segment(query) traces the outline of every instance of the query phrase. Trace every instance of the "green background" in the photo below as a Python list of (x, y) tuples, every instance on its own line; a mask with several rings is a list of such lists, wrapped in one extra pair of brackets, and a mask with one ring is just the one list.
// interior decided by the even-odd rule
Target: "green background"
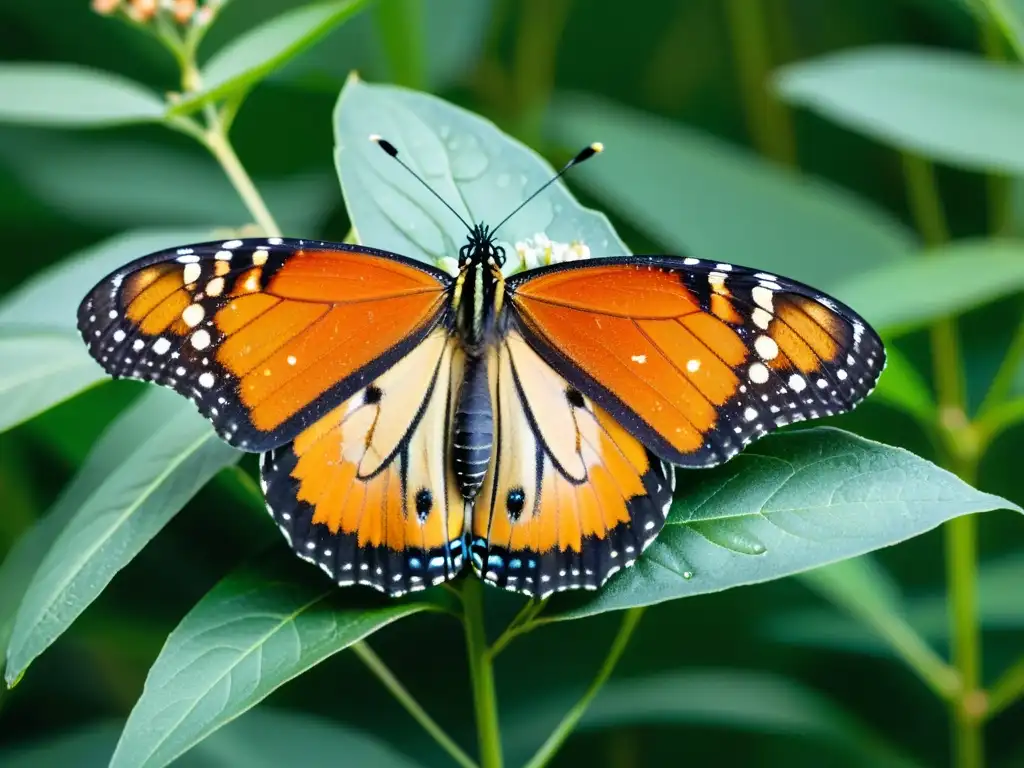
[[(232, 133), (234, 146), (288, 235), (342, 240), (350, 228), (333, 168), (332, 110), (347, 74), (424, 89), (473, 110), (559, 164), (587, 142), (601, 139), (608, 151), (568, 180), (581, 202), (604, 210), (633, 252), (683, 252), (779, 270), (887, 312), (885, 328), (908, 327), (893, 344), (926, 382), (932, 377), (927, 314), (899, 314), (908, 295), (939, 295), (939, 310), (969, 308), (959, 319), (968, 406), (978, 407), (1021, 321), (1024, 205), (1013, 175), (1024, 170), (1012, 147), (1024, 144), (1024, 76), (977, 105), (978, 82), (940, 78), (935, 100), (948, 108), (929, 115), (929, 99), (902, 105), (925, 127), (949, 128), (954, 148), (912, 143), (909, 148), (945, 161), (934, 167), (951, 238), (974, 241), (998, 235), (1008, 254), (986, 273), (970, 252), (916, 284), (919, 275), (857, 284), (867, 268), (917, 257), (917, 242), (937, 239), (912, 201), (892, 128), (842, 127), (816, 110), (785, 106), (768, 85), (767, 75), (778, 66), (878, 45), (914, 46), (1010, 60), (1013, 49), (958, 0), (644, 0), (632, 3), (555, 0), (393, 0), (370, 8), (261, 83), (242, 107)], [(878, 638), (793, 578), (660, 605), (648, 612), (607, 689), (554, 764), (610, 766), (693, 764), (859, 765), (874, 748), (929, 766), (950, 764), (948, 711)], [(272, 523), (241, 491), (230, 469), (205, 487), (0, 702), (0, 748), (67, 748), (85, 764), (103, 764), (166, 636), (215, 583), (276, 538)], [(212, 159), (190, 140), (154, 125), (71, 132), (0, 125), (0, 297), (48, 265), (128, 228), (242, 226), (249, 218)], [(184, 759), (198, 765), (277, 764), (291, 740), (323, 756), (325, 765), (370, 764), (381, 758), (348, 756), (342, 726), (373, 734), (419, 765), (445, 765), (447, 759), (351, 654), (339, 654), (272, 694), (264, 706), (323, 717), (261, 723), (247, 716)], [(0, 551), (5, 551), (49, 508), (109, 421), (145, 388), (121, 381), (93, 389), (0, 436)], [(506, 650), (496, 668), (509, 764), (524, 761), (593, 677), (615, 632), (615, 613), (538, 629)], [(174, 61), (150, 39), (74, 0), (15, 3), (0, 5), (0, 60), (71, 62), (126, 75), (161, 93), (178, 88)], [(466, 746), (474, 739), (462, 630), (442, 616), (426, 614), (374, 634), (373, 646), (414, 695)], [(985, 684), (1018, 660), (1024, 648), (1024, 527), (1013, 513), (997, 512), (979, 517)], [(875, 556), (902, 587), (910, 622), (945, 656), (949, 634), (944, 614), (944, 535), (935, 531)], [(948, 464), (929, 426), (879, 396), (831, 424)], [(977, 469), (977, 487), (1023, 505), (1024, 430), (1018, 423), (995, 438)], [(238, 0), (228, 5), (203, 45), (205, 53), (300, 2)], [(988, 764), (1024, 766), (1024, 706), (1018, 701), (986, 725)], [(488, 601), (496, 621), (514, 611), (517, 601), (497, 595)], [(278, 726), (280, 758), (254, 741)], [(809, 103), (795, 75), (783, 85), (793, 102)], [(1024, 393), (1023, 367), (1010, 382), (1010, 392)], [(891, 82), (885, 76), (867, 87), (869, 96)], [(977, 298), (958, 303), (956, 295), (973, 287)]]

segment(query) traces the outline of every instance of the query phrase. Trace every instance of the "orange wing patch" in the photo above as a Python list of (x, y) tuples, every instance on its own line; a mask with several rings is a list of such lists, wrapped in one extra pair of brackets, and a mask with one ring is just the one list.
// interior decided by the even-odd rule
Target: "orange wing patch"
[(473, 507), (470, 552), (475, 570), (487, 581), (513, 591), (542, 596), (565, 589), (595, 588), (623, 567), (628, 567), (662, 527), (671, 499), (672, 473), (607, 414), (553, 371), (517, 333), (511, 333), (489, 354), (488, 363), (495, 412), (496, 444), (482, 489)]
[(749, 442), (784, 424), (848, 411), (872, 390), (884, 366), (884, 349), (878, 336), (849, 307), (802, 284), (738, 266), (671, 257), (630, 257), (579, 262), (517, 275), (507, 281), (511, 305), (525, 338), (555, 370), (620, 422), (626, 430), (663, 459), (682, 466), (710, 466), (728, 459)]
[(448, 402), (458, 383), (452, 377), (458, 342), (438, 328), (386, 373), (299, 434), (292, 443), (262, 456), (261, 468), (269, 509), (298, 555), (316, 563), (341, 585), (365, 583), (394, 596), (452, 578), (461, 569), (464, 505), (448, 466)]
[(273, 239), (202, 244), (155, 254), (128, 265), (97, 285), (79, 308), (79, 325), (93, 355), (113, 376), (136, 378), (166, 385), (193, 399), (227, 442), (244, 450), (262, 451), (290, 440), (325, 411), (334, 408), (379, 375), (424, 338), (443, 316), (450, 278), (438, 270), (377, 251), (355, 247)]

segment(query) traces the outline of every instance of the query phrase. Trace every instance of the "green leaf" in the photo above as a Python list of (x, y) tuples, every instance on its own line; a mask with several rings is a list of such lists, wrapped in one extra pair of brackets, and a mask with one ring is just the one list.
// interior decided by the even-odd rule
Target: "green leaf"
[[(343, 89), (335, 114), (336, 162), (350, 217), (362, 243), (432, 263), (456, 255), (467, 234), (460, 221), (367, 137), (372, 134), (382, 135), (397, 147), (402, 158), (470, 223), (483, 221), (495, 226), (535, 189), (551, 178), (554, 169), (530, 149), (508, 137), (488, 121), (430, 95), (390, 86), (372, 86), (352, 77)], [(558, 182), (503, 226), (499, 238), (509, 254), (509, 269), (515, 269), (518, 260), (513, 244), (541, 232), (557, 243), (583, 242), (597, 256), (629, 253), (604, 216), (579, 205), (563, 185)]]
[[(131, 437), (152, 429), (153, 408), (139, 404), (123, 412), (116, 423), (101, 435), (72, 480), (64, 489), (47, 514), (19, 539), (0, 566), (0, 650), (6, 659), (9, 640), (15, 617), (24, 595), (41, 563), (57, 539), (69, 526), (82, 505), (82, 500), (94, 496), (118, 467), (130, 460), (137, 447), (137, 441)], [(163, 399), (168, 399), (170, 393), (165, 393)]]
[(437, 609), (430, 602), (410, 600), (397, 601), (340, 589), (292, 557), (275, 557), (229, 576), (203, 598), (172, 633), (148, 675), (143, 693), (130, 715), (110, 768), (164, 766), (225, 724), (257, 704), (285, 682), (390, 623), (414, 613)]
[(959, 314), (998, 299), (1024, 290), (1024, 243), (994, 240), (980, 240), (956, 243), (924, 253), (918, 258), (882, 266), (850, 278), (835, 289), (836, 296), (852, 306), (876, 327), (892, 332), (910, 330), (942, 317)]
[(166, 390), (156, 390), (148, 394), (110, 429), (111, 440), (129, 447), (119, 454), (127, 457), (115, 467), (105, 466), (101, 481), (83, 481), (89, 492), (76, 499), (78, 510), (49, 551), (26, 592), (16, 618), (8, 650), (6, 676), (8, 684), (18, 679), (31, 662), (58, 638), (106, 586), (218, 470), (238, 460), (241, 454), (219, 439), (191, 404)]
[(557, 98), (549, 113), (550, 132), (560, 143), (575, 148), (600, 139), (606, 146), (604, 154), (573, 171), (572, 179), (627, 218), (635, 226), (679, 255), (748, 265), (805, 281), (827, 291), (843, 278), (868, 268), (904, 259), (916, 245), (911, 233), (886, 215), (848, 193), (824, 183), (796, 176), (713, 137), (619, 105), (589, 97), (564, 95)]
[(43, 271), (0, 301), (0, 432), (25, 421), (106, 378), (106, 374), (88, 355), (76, 328), (76, 309), (88, 288), (126, 261), (169, 246), (209, 238), (207, 230), (167, 230), (129, 233), (104, 242)]
[(55, 127), (95, 127), (162, 120), (165, 106), (159, 97), (133, 81), (110, 73), (67, 64), (6, 62), (0, 65), (0, 122)]
[[(612, 681), (605, 685), (579, 723), (578, 730), (594, 730), (625, 726), (674, 725), (715, 726), (743, 731), (809, 739), (833, 746), (857, 758), (865, 765), (907, 768), (915, 764), (825, 697), (791, 680), (757, 671), (723, 669), (662, 673), (654, 677)], [(530, 745), (538, 744), (557, 722), (560, 716), (573, 702), (554, 697), (531, 702), (529, 707), (505, 718), (503, 725), (507, 744), (513, 749), (526, 755)]]
[(103, 378), (104, 373), (88, 354), (77, 333), (40, 331), (8, 335), (0, 328), (0, 432), (9, 429), (69, 398)]
[(305, 5), (282, 14), (240, 36), (213, 55), (201, 68), (202, 90), (178, 101), (170, 111), (174, 114), (188, 113), (214, 100), (242, 93), (318, 41), (333, 28), (364, 8), (369, 0), (342, 0), (335, 2)]
[(952, 474), (904, 450), (874, 442), (831, 428), (819, 428), (781, 434), (752, 446), (727, 463), (712, 470), (678, 471), (677, 496), (664, 529), (635, 565), (611, 580), (601, 591), (587, 597), (566, 597), (555, 604), (550, 618), (566, 619), (660, 602), (780, 578), (903, 541), (960, 515), (996, 509), (1021, 509), (1006, 500), (971, 488)]
[(1016, 64), (996, 63), (960, 53), (912, 47), (873, 47), (835, 54), (785, 67), (776, 76), (777, 91), (791, 104), (805, 106), (835, 122), (893, 146), (967, 169), (1024, 172), (1024, 145), (1020, 140), (1020, 127), (1024, 122), (1024, 69)]
[[(876, 633), (848, 617), (826, 608), (790, 612), (770, 618), (764, 626), (764, 634), (777, 641), (808, 647), (829, 648), (853, 652), (889, 656), (893, 649)], [(1014, 554), (995, 560), (981, 563), (979, 567), (978, 609), (980, 625), (987, 630), (1018, 631), (1024, 629), (1024, 605), (1019, 598), (1020, 583), (1024, 583), (1024, 556)], [(949, 639), (948, 607), (944, 590), (930, 590), (902, 600), (902, 612), (910, 626), (924, 639), (938, 647), (946, 647)]]
[(913, 416), (923, 425), (929, 428), (937, 421), (937, 405), (927, 382), (903, 353), (892, 344), (886, 344), (886, 368), (872, 396), (872, 402), (885, 402)]
[(809, 587), (845, 611), (884, 641), (921, 677), (943, 698), (951, 699), (957, 694), (960, 684), (956, 671), (944, 662), (910, 623), (903, 609), (899, 588), (884, 569), (868, 556), (843, 561), (798, 576)]
[[(162, 144), (125, 141), (85, 140), (80, 136), (71, 141), (61, 135), (27, 135), (20, 129), (0, 132), (0, 156), (35, 197), (65, 215), (93, 226), (177, 226), (242, 227), (253, 220), (225, 175), (211, 158)], [(305, 173), (282, 179), (257, 180), (257, 185), (285, 232), (309, 237), (339, 201), (332, 176), (325, 173)]]
[[(295, 764), (308, 768), (337, 768), (341, 755), (345, 765), (391, 768), (414, 768), (417, 764), (369, 735), (315, 716), (265, 708), (250, 712), (225, 726), (175, 764), (181, 768), (277, 768), (282, 765)], [(115, 748), (123, 724), (114, 722), (90, 726), (73, 732), (51, 736), (34, 744), (0, 752), (0, 762), (7, 768), (36, 768), (40, 766), (106, 766)]]

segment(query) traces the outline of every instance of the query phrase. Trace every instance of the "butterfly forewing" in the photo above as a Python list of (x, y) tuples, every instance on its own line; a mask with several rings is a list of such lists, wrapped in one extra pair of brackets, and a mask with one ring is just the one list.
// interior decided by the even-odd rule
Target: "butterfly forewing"
[(439, 270), (372, 249), (328, 243), (275, 238), (204, 243), (157, 253), (125, 266), (99, 283), (79, 306), (79, 327), (92, 355), (115, 377), (135, 378), (165, 385), (192, 399), (225, 440), (240, 449), (259, 452), (285, 443), (379, 375), (423, 340), (444, 315), (450, 278)]
[(516, 323), (529, 343), (562, 375), (665, 461), (685, 467), (711, 466), (731, 458), (746, 444), (785, 424), (837, 414), (850, 409), (872, 390), (884, 366), (884, 347), (875, 332), (850, 308), (798, 282), (737, 266), (670, 257), (632, 257), (573, 263), (516, 275), (508, 282)]

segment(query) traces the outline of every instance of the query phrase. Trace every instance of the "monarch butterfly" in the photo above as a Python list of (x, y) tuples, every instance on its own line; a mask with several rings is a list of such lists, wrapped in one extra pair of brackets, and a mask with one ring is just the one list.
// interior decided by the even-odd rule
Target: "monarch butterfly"
[[(779, 426), (847, 411), (871, 392), (885, 364), (885, 351), (877, 334), (849, 307), (799, 282), (744, 267), (673, 256), (626, 256), (567, 262), (504, 276), (505, 252), (486, 225), (471, 226), (449, 206), (470, 231), (453, 274), (393, 253), (356, 245), (278, 238), (232, 240), (179, 247), (140, 258), (99, 281), (80, 305), (77, 322), (90, 352), (111, 375), (157, 382), (190, 398), (228, 444), (261, 455), (261, 483), (269, 511), (297, 555), (318, 565), (340, 586), (363, 583), (395, 597), (454, 578), (468, 560), (478, 577), (511, 591), (542, 596), (566, 589), (595, 589), (635, 560), (661, 531), (672, 500), (675, 468), (712, 467)], [(535, 194), (602, 149), (596, 144), (584, 149)], [(390, 142), (370, 137), (407, 169)]]

